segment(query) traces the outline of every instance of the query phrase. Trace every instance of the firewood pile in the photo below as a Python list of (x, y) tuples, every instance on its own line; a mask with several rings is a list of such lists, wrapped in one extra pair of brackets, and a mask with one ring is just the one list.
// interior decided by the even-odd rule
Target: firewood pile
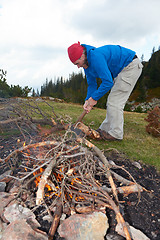
[[(117, 223), (121, 224), (126, 238), (128, 240), (131, 238), (127, 225), (120, 211), (119, 193), (126, 196), (132, 193), (138, 193), (138, 199), (140, 196), (140, 192), (146, 190), (134, 180), (130, 173), (126, 171), (123, 167), (119, 166), (108, 161), (103, 152), (92, 143), (84, 137), (79, 137), (68, 125), (68, 130), (61, 119), (56, 116), (53, 109), (51, 116), (46, 114), (34, 103), (31, 108), (32, 103), (22, 102), (19, 108), (14, 104), (9, 106), (9, 112), (13, 112), (9, 116), (8, 122), (5, 120), (1, 121), (1, 126), (12, 122), (18, 126), (25, 141), (24, 123), (33, 129), (35, 129), (32, 124), (43, 122), (52, 124), (52, 134), (54, 129), (67, 129), (64, 134), (57, 138), (50, 134), (46, 137), (44, 141), (37, 141), (34, 137), (23, 145), (13, 151), (4, 158), (0, 160), (2, 167), (12, 169), (6, 178), (6, 182), (15, 182), (19, 185), (19, 189), (15, 196), (18, 201), (25, 206), (30, 208), (34, 211), (39, 205), (44, 206), (45, 210), (53, 219), (48, 235), (49, 239), (53, 239), (59, 223), (62, 213), (64, 213), (68, 216), (78, 213), (83, 213), (87, 214), (96, 211), (105, 212), (106, 208), (112, 209), (115, 213)], [(35, 121), (30, 115), (27, 106), (31, 109), (35, 111), (43, 117), (43, 121), (39, 120)], [(118, 173), (119, 168), (121, 173), (124, 172), (124, 176)], [(91, 128), (88, 135), (91, 135)], [(35, 190), (35, 195), (33, 192), (33, 187)], [(92, 135), (95, 137), (94, 130)]]
[(148, 123), (148, 125), (146, 127), (146, 131), (150, 134), (155, 137), (160, 137), (160, 108), (157, 106), (155, 106), (153, 110), (149, 111), (148, 110), (148, 115), (146, 119), (145, 119)]

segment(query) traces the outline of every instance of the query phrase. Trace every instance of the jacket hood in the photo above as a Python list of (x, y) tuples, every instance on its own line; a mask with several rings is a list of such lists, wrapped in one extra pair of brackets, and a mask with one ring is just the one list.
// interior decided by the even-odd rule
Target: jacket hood
[(82, 46), (86, 48), (87, 54), (87, 59), (89, 63), (90, 61), (90, 51), (95, 49), (95, 47), (93, 46), (88, 45), (84, 44), (81, 44)]
[(84, 44), (81, 44), (82, 46), (86, 48), (87, 52), (94, 49), (96, 48), (93, 46), (88, 45)]

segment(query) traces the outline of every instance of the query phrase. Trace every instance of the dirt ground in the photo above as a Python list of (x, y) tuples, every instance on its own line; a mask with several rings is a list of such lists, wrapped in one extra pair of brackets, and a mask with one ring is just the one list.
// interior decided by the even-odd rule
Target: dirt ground
[[(152, 240), (160, 240), (160, 175), (153, 166), (149, 166), (145, 165), (140, 162), (134, 162), (126, 159), (123, 155), (111, 152), (105, 154), (110, 161), (114, 161), (118, 165), (123, 166), (133, 176), (137, 183), (144, 187), (147, 191), (142, 192), (139, 200), (138, 194), (131, 194), (126, 198), (119, 196), (119, 200), (123, 202), (121, 205), (122, 207), (121, 213), (122, 213), (125, 220), (127, 222), (134, 227), (140, 230), (147, 236)], [(113, 216), (114, 214), (110, 211), (108, 211), (109, 218), (112, 223), (111, 225), (113, 226), (109, 231), (114, 232), (114, 227), (116, 223)]]

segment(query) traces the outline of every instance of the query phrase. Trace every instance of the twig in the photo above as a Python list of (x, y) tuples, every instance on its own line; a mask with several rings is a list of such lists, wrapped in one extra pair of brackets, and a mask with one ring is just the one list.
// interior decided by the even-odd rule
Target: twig
[(87, 146), (93, 149), (97, 154), (100, 158), (101, 160), (104, 164), (107, 171), (106, 173), (112, 189), (113, 191), (113, 193), (118, 204), (119, 200), (118, 202), (117, 190), (111, 174), (110, 171), (110, 165), (108, 161), (101, 151), (100, 149), (90, 142), (88, 140), (80, 138), (77, 138), (77, 141), (82, 142)]

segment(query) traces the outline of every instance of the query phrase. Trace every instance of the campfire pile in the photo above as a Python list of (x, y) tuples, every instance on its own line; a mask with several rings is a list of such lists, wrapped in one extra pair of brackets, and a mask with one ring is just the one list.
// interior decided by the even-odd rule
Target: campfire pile
[[(124, 168), (108, 161), (102, 151), (84, 137), (77, 136), (69, 127), (61, 138), (53, 138), (53, 135), (48, 136), (47, 140), (43, 141), (35, 141), (29, 142), (11, 152), (8, 156), (1, 160), (1, 167), (8, 167), (11, 169), (3, 181), (16, 184), (18, 188), (12, 201), (16, 199), (19, 203), (35, 212), (39, 206), (43, 206), (44, 211), (40, 214), (49, 214), (52, 219), (52, 223), (49, 230), (48, 238), (53, 239), (59, 225), (61, 217), (64, 212), (68, 217), (74, 214), (87, 214), (95, 212), (101, 212), (105, 213), (105, 209), (108, 208), (114, 211), (116, 217), (117, 223), (121, 225), (126, 239), (131, 240), (131, 235), (129, 229), (121, 213), (120, 208), (119, 194), (126, 196), (132, 193), (138, 193), (139, 197), (143, 189)], [(55, 120), (51, 117), (50, 122), (55, 125)], [(118, 173), (119, 168), (124, 175)], [(31, 122), (31, 119), (26, 120)], [(14, 121), (13, 118), (9, 120)]]

